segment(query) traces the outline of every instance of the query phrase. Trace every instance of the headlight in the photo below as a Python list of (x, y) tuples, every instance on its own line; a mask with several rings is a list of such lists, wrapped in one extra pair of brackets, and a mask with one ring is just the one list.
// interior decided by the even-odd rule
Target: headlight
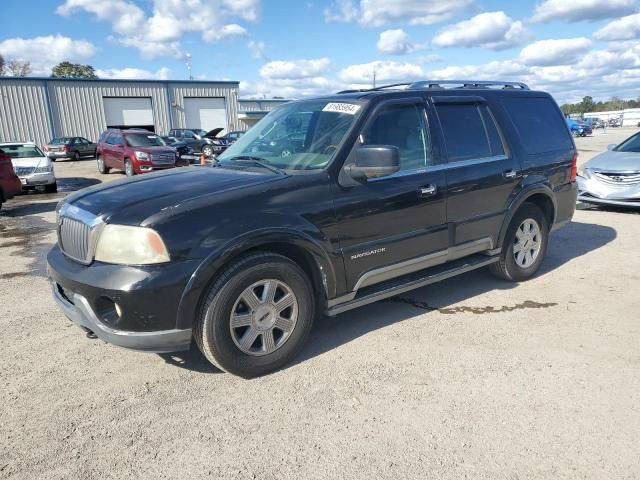
[(141, 227), (106, 224), (102, 230), (96, 247), (95, 260), (109, 263), (135, 265), (140, 265), (164, 263), (171, 260), (165, 245), (159, 234), (152, 229)]
[(138, 160), (147, 161), (149, 160), (149, 155), (145, 152), (137, 151), (136, 150), (135, 155)]
[(38, 167), (34, 169), (34, 173), (50, 173), (53, 171), (53, 167), (50, 163), (49, 165), (42, 166), (38, 166)]
[(579, 176), (584, 178), (587, 179), (591, 177), (591, 172), (589, 168), (584, 168), (586, 167), (582, 166), (578, 169), (578, 174)]

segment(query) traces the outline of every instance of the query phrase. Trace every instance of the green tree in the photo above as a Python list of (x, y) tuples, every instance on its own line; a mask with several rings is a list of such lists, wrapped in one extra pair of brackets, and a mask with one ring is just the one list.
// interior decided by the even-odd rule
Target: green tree
[(580, 105), (581, 109), (581, 113), (593, 112), (595, 108), (595, 104), (592, 96), (584, 96)]
[(93, 67), (89, 65), (74, 64), (67, 61), (64, 61), (53, 67), (51, 77), (54, 78), (77, 78), (96, 79), (98, 78)]
[(5, 62), (4, 58), (0, 53), (0, 76), (4, 76), (5, 72)]

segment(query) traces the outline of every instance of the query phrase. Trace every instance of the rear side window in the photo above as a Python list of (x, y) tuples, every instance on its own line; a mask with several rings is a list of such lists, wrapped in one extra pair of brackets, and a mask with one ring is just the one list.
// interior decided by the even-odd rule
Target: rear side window
[(477, 158), (483, 158), (500, 155), (504, 155), (504, 148), (499, 134), (493, 119), (485, 105), (473, 104), (453, 104), (436, 104), (436, 109), (443, 133), (449, 161), (453, 162)]
[(505, 98), (503, 102), (513, 121), (522, 143), (523, 148), (527, 154), (537, 154), (560, 150), (568, 150), (573, 148), (569, 132), (566, 124), (553, 101), (547, 97), (525, 97), (515, 98)]

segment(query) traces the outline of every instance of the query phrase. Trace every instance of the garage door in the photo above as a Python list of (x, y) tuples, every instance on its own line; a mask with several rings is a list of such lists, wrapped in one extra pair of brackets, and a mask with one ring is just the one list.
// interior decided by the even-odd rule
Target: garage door
[(217, 128), (227, 128), (227, 118), (224, 98), (198, 97), (185, 97), (184, 101), (185, 119), (186, 123), (185, 128), (193, 129), (198, 128), (208, 131)]
[(119, 97), (103, 97), (105, 116), (108, 128), (146, 128), (154, 132), (154, 122), (151, 98), (147, 97), (129, 97), (125, 98)]

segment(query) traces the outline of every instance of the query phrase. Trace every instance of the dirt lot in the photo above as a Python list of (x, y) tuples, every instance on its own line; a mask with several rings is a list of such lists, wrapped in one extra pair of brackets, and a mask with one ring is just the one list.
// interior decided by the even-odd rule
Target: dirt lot
[[(572, 224), (554, 233), (542, 273), (534, 280), (518, 285), (497, 281), (481, 270), (318, 323), (302, 358), (281, 372), (248, 382), (216, 371), (195, 351), (179, 356), (134, 353), (87, 338), (55, 308), (44, 274), (44, 255), (54, 241), (54, 204), (67, 192), (95, 182), (121, 178), (121, 174), (98, 175), (93, 161), (56, 163), (62, 193), (55, 195), (27, 194), (8, 202), (0, 213), (0, 377), (0, 478), (23, 479), (158, 478), (361, 479), (562, 478), (640, 479), (640, 257), (636, 253), (640, 236), (640, 214), (618, 210), (592, 209), (578, 211)], [(632, 132), (612, 129), (578, 141), (583, 161)]]

